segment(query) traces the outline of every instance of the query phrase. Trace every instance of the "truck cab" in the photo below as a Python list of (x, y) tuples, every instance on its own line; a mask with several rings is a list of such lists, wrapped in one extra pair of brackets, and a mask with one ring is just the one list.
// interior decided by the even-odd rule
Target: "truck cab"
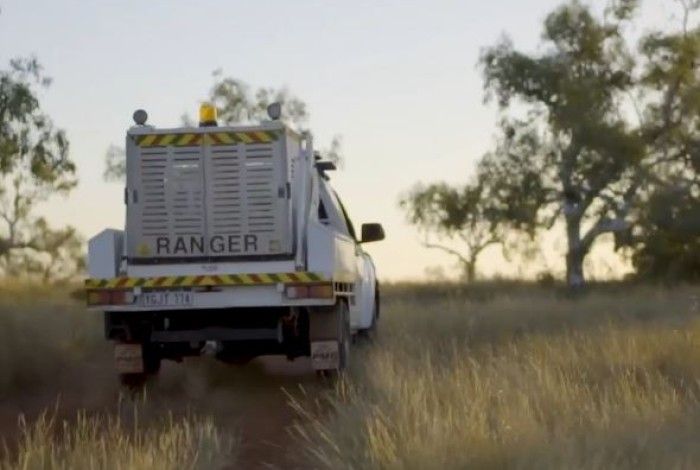
[(146, 124), (147, 116), (140, 110), (134, 114), (135, 125), (126, 132), (125, 230), (106, 229), (89, 241), (87, 292), (88, 307), (104, 313), (106, 338), (115, 342), (116, 368), (124, 382), (139, 382), (158, 371), (161, 360), (200, 355), (207, 349), (224, 361), (241, 362), (260, 355), (283, 354), (290, 359), (308, 355), (315, 370), (323, 371), (341, 370), (348, 365), (351, 335), (371, 333), (379, 318), (379, 290), (375, 266), (361, 245), (385, 238), (381, 224), (363, 224), (359, 237), (340, 199), (331, 186), (329, 174), (336, 166), (315, 153), (310, 133), (299, 134), (275, 118), (253, 126), (218, 126), (213, 108), (202, 106), (200, 127), (161, 129)]

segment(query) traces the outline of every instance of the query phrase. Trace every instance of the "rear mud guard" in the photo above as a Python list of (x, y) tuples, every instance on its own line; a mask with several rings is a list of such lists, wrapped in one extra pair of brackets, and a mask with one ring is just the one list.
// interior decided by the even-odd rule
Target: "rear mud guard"
[(316, 370), (322, 371), (327, 370), (342, 370), (346, 368), (349, 360), (350, 333), (349, 328), (348, 308), (345, 300), (339, 300), (335, 306), (324, 308), (318, 308), (311, 310), (309, 318), (310, 322), (309, 329), (310, 348), (312, 367)]

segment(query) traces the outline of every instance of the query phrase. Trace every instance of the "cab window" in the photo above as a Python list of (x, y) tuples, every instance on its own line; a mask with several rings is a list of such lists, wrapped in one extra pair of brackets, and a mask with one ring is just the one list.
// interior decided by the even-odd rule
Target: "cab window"
[(318, 212), (318, 216), (319, 220), (323, 223), (329, 223), (329, 217), (322, 199), (319, 201)]
[(336, 192), (334, 190), (333, 194), (339, 206), (348, 232), (351, 237), (355, 240), (357, 240), (356, 233), (352, 222), (349, 216), (345, 207)]
[(318, 218), (320, 222), (332, 226), (341, 233), (351, 237), (356, 240), (355, 231), (353, 226), (342, 204), (334, 191), (323, 183), (319, 185), (319, 195)]

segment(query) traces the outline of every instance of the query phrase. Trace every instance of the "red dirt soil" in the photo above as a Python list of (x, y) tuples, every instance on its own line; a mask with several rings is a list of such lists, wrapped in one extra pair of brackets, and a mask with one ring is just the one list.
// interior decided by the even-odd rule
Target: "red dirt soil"
[[(302, 457), (289, 430), (297, 416), (289, 406), (287, 393), (300, 394), (302, 388), (308, 392), (319, 391), (326, 386), (317, 379), (307, 359), (299, 359), (290, 363), (284, 357), (267, 357), (258, 359), (245, 366), (229, 366), (217, 363), (211, 358), (194, 359), (183, 364), (165, 363), (159, 377), (148, 384), (144, 418), (163, 416), (171, 411), (175, 416), (191, 413), (212, 417), (222, 430), (240, 435), (241, 447), (237, 461), (230, 468), (304, 468)], [(71, 419), (79, 409), (91, 412), (115, 413), (120, 405), (128, 411), (128, 400), (117, 383), (110, 358), (105, 355), (80, 368), (56, 372), (56, 380), (49, 385), (41, 384), (35, 387), (27, 387), (0, 400), (0, 442), (5, 441), (11, 450), (18, 437), (18, 417), (22, 413), (31, 420), (47, 409), (56, 409), (58, 419)]]

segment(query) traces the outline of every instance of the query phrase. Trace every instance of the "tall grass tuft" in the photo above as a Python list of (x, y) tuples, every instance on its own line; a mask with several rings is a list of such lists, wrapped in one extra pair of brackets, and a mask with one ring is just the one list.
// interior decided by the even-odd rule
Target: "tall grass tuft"
[(669, 291), (653, 288), (594, 292), (573, 301), (543, 290), (520, 291), (510, 296), (505, 292), (489, 301), (471, 300), (465, 296), (447, 296), (420, 303), (410, 291), (389, 292), (379, 338), (374, 345), (355, 352), (352, 369), (324, 399), (292, 401), (303, 418), (295, 431), (315, 466), (330, 468), (430, 469), (437, 468), (693, 468), (700, 459), (700, 312), (697, 303), (698, 288), (686, 287)]
[(82, 303), (70, 298), (70, 293), (76, 286), (45, 286), (4, 279), (0, 283), (0, 400), (16, 394), (26, 395), (26, 390), (35, 390), (49, 386), (58, 387), (60, 379), (75, 383), (74, 377), (93, 373), (94, 366), (110, 354), (109, 345), (103, 338), (103, 321), (99, 312), (87, 312)]
[(137, 418), (127, 425), (118, 415), (90, 415), (79, 411), (74, 419), (60, 421), (48, 413), (43, 414), (31, 424), (20, 417), (20, 428), (21, 436), (14, 451), (6, 450), (7, 457), (0, 459), (0, 470), (21, 469), (81, 470), (106, 469), (151, 469), (166, 470), (223, 468), (234, 461), (235, 442), (220, 432), (210, 419), (191, 417), (175, 418), (171, 415), (148, 427), (140, 425)]
[[(237, 462), (239, 442), (216, 426), (213, 418), (190, 414), (186, 396), (168, 401), (163, 393), (156, 398), (135, 402), (132, 413), (122, 407), (113, 365), (111, 345), (104, 339), (102, 314), (85, 310), (84, 303), (70, 295), (75, 286), (49, 286), (4, 280), (0, 284), (0, 470), (20, 469), (150, 469), (225, 468)], [(52, 402), (61, 403), (52, 411), (38, 414)], [(182, 379), (188, 373), (184, 371), (170, 380)], [(115, 413), (112, 406), (117, 400), (120, 404)], [(17, 415), (21, 415), (18, 428), (14, 420)], [(226, 426), (220, 419), (216, 424)]]

